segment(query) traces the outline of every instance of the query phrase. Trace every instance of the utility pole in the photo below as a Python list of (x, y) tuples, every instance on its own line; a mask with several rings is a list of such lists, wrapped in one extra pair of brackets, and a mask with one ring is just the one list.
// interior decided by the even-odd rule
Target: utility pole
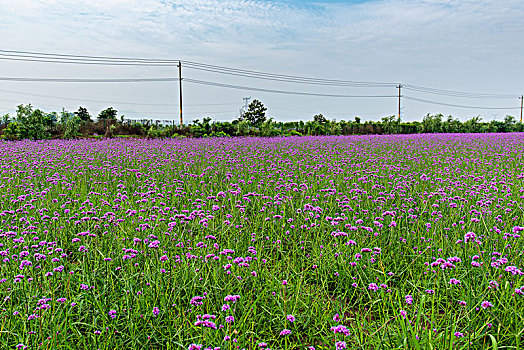
[(183, 104), (182, 93), (182, 65), (180, 60), (178, 64), (179, 72), (179, 95), (180, 113), (180, 126), (184, 125), (183, 124), (183, 115), (182, 108)]
[(401, 88), (403, 87), (402, 84), (399, 83), (398, 87), (397, 85), (398, 91), (398, 120), (400, 124), (401, 118)]
[(522, 125), (522, 107), (524, 107), (524, 96), (521, 95), (520, 98), (520, 122)]

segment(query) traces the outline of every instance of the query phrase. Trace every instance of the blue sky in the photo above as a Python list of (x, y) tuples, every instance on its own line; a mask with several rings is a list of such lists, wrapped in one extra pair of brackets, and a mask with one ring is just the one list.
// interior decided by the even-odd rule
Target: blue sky
[[(179, 59), (253, 70), (334, 79), (399, 82), (450, 90), (510, 94), (512, 99), (470, 99), (405, 91), (406, 96), (452, 104), (493, 107), (519, 107), (517, 96), (523, 93), (524, 51), (519, 46), (524, 27), (524, 2), (519, 0), (376, 0), (370, 1), (224, 0), (86, 0), (81, 2), (61, 0), (0, 0), (0, 49), (105, 56), (152, 57)], [(178, 86), (172, 83), (112, 84), (11, 83), (0, 86), (0, 113), (12, 112), (17, 104), (30, 102), (44, 110), (77, 109), (79, 105), (86, 106), (93, 114), (110, 105), (130, 118), (146, 116), (159, 119), (178, 119)], [(397, 112), (397, 99), (349, 99), (295, 96), (207, 87), (185, 83), (184, 90), (186, 121), (208, 115), (217, 120), (231, 120), (237, 116), (243, 97), (258, 98), (266, 104), (269, 115), (278, 120), (306, 120), (320, 112), (330, 118), (349, 120), (357, 116), (373, 121)], [(26, 77), (161, 77), (177, 75), (172, 69), (166, 68), (76, 66), (0, 61), (1, 76)], [(252, 80), (185, 69), (183, 75), (189, 78), (271, 89), (340, 94), (397, 94), (396, 89), (330, 88)], [(453, 114), (463, 120), (479, 114), (486, 120), (501, 119), (507, 114), (518, 115), (518, 109), (498, 110), (468, 109), (403, 100), (403, 120), (419, 120), (427, 113)]]

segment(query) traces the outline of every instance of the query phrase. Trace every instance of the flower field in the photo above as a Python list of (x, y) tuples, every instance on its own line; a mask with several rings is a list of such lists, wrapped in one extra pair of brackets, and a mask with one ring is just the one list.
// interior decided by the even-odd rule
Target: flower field
[(0, 143), (0, 349), (359, 349), (523, 349), (524, 336), (524, 134), (441, 134), (437, 135), (150, 140), (21, 141)]

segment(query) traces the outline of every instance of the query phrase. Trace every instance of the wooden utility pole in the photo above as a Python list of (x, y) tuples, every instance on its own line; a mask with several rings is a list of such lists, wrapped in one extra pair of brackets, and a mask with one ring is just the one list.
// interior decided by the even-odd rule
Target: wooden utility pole
[(401, 88), (404, 87), (400, 84), (397, 86), (398, 90), (398, 120), (400, 124), (401, 118)]
[(182, 108), (183, 104), (182, 93), (182, 67), (181, 62), (180, 60), (178, 64), (179, 72), (179, 95), (180, 113), (180, 126), (182, 126), (183, 122), (183, 115)]
[(520, 98), (520, 122), (522, 125), (522, 107), (524, 107), (524, 96), (521, 95)]

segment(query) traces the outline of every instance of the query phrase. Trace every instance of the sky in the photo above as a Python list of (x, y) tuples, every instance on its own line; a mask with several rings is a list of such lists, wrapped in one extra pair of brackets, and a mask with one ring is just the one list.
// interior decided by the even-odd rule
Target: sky
[[(505, 94), (507, 98), (467, 98), (403, 89), (401, 101), (401, 117), (403, 121), (420, 121), (427, 113), (452, 115), (463, 121), (479, 114), (484, 120), (502, 120), (507, 113), (520, 118), (520, 96), (524, 91), (524, 49), (520, 46), (524, 29), (524, 0), (335, 0), (145, 0), (0, 0), (0, 50), (12, 50), (81, 55), (174, 59), (272, 73), (328, 79), (409, 84), (438, 89), (489, 94)], [(128, 119), (179, 120), (179, 82), (107, 83), (0, 82), (0, 114), (14, 113), (17, 105), (30, 103), (44, 111), (75, 110), (84, 105), (93, 116), (111, 105)], [(184, 123), (207, 116), (218, 121), (232, 120), (238, 116), (244, 97), (261, 100), (268, 109), (267, 114), (277, 121), (310, 120), (319, 112), (330, 119), (351, 120), (358, 116), (365, 120), (378, 120), (382, 117), (397, 114), (399, 98), (348, 98), (294, 95), (205, 86), (183, 81)], [(0, 59), (0, 77), (91, 78), (127, 78), (178, 77), (177, 67), (114, 67), (8, 61)], [(321, 94), (396, 96), (397, 88), (332, 87), (260, 80), (201, 71), (183, 66), (182, 77), (187, 78), (257, 88)], [(486, 108), (466, 108), (434, 104), (413, 100), (409, 97), (439, 103)]]

